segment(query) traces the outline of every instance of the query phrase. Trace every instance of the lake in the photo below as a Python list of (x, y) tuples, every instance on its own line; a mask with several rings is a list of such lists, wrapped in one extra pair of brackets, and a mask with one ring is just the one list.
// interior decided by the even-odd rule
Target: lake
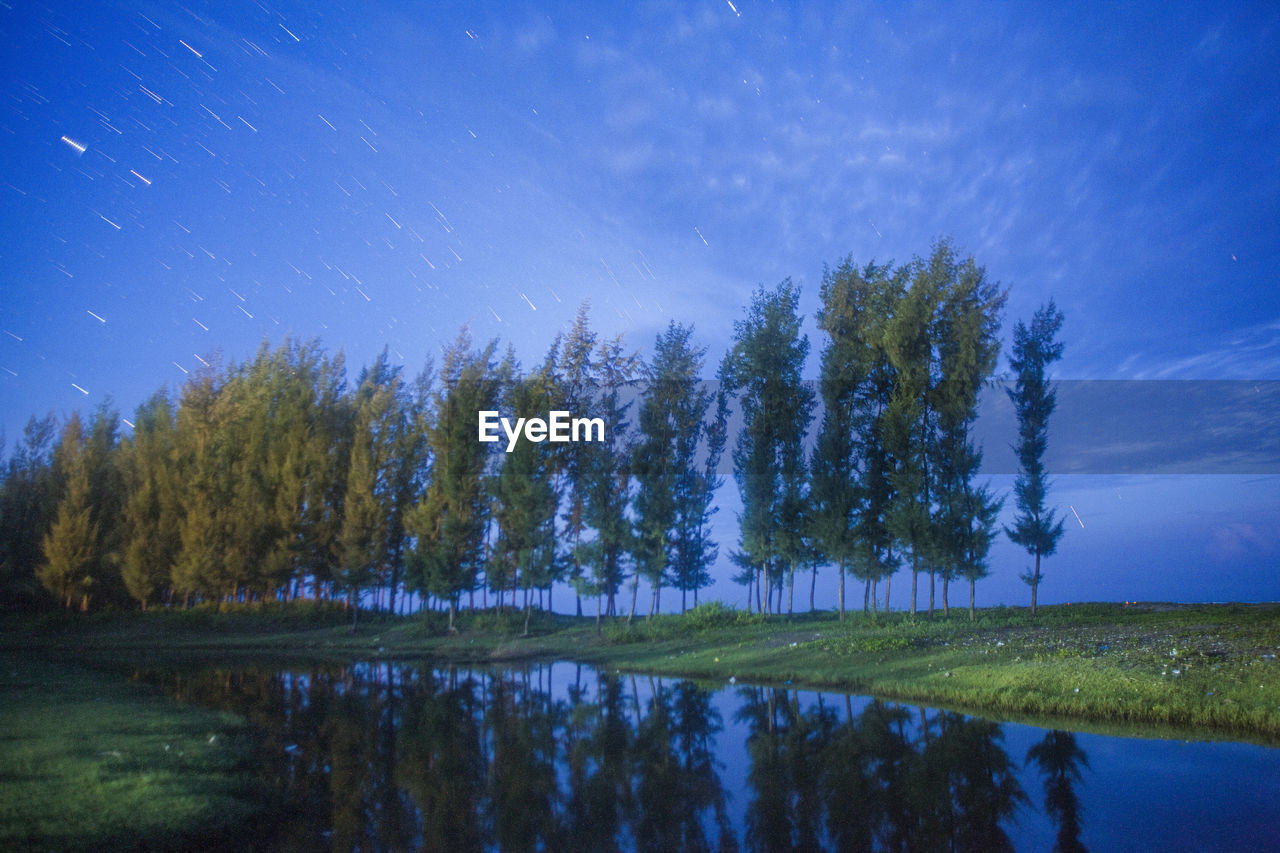
[(133, 678), (159, 686), (181, 701), (233, 711), (251, 720), (260, 736), (253, 766), (274, 806), (247, 830), (268, 850), (480, 850), (1274, 850), (1280, 838), (1280, 749), (1241, 743), (1146, 739), (1050, 730), (846, 694), (731, 684), (712, 686), (562, 663), (535, 663), (512, 669), (437, 667), (429, 663), (375, 662), (342, 666), (252, 666), (134, 671)]

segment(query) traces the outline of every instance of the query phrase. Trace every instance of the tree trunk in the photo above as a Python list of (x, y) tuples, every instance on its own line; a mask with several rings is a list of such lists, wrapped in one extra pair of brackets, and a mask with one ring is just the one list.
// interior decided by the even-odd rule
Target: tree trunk
[(810, 611), (811, 613), (815, 611), (816, 576), (817, 575), (818, 565), (815, 560), (812, 569), (810, 595)]
[(969, 615), (970, 621), (974, 621), (975, 617), (975, 580), (972, 578), (969, 579)]
[(1033, 618), (1037, 613), (1037, 599), (1038, 585), (1040, 578), (1040, 555), (1037, 550), (1035, 557), (1035, 567), (1032, 582), (1032, 597), (1031, 601), (1032, 605), (1031, 609)]
[(839, 565), (838, 602), (839, 619), (843, 620), (845, 616), (845, 561), (842, 559)]
[(526, 601), (525, 612), (524, 627), (522, 637), (528, 637), (530, 633), (529, 629), (532, 610), (530, 603)]
[(917, 610), (917, 593), (918, 577), (919, 571), (917, 558), (913, 550), (912, 561), (912, 576), (911, 599), (910, 611), (913, 616)]
[(942, 596), (944, 616), (949, 618), (949, 574), (943, 576)]
[(631, 624), (634, 618), (637, 600), (639, 576), (637, 571), (633, 579), (631, 601), (629, 614), (627, 618), (627, 623)]
[[(935, 572), (931, 569), (929, 573), (929, 615), (933, 616), (935, 608)], [(945, 607), (945, 587), (946, 581), (944, 577), (944, 609)]]
[(793, 562), (789, 567), (788, 588), (788, 615), (793, 613), (795, 577), (795, 567)]

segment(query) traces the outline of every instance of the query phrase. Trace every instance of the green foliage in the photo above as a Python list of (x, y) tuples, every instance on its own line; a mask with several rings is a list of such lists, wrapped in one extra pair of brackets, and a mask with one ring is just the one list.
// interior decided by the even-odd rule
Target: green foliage
[(41, 600), (42, 587), (36, 576), (36, 569), (43, 560), (43, 540), (55, 517), (60, 489), (59, 479), (52, 463), (53, 440), (57, 431), (55, 417), (51, 414), (43, 418), (32, 417), (25, 426), (22, 442), (16, 446), (6, 463), (0, 470), (0, 603), (12, 606), (30, 606)]
[(58, 504), (56, 518), (43, 543), (44, 561), (37, 570), (37, 577), (46, 589), (69, 608), (78, 598), (86, 601), (95, 590), (99, 539), (98, 530), (92, 519), (93, 507), (91, 502), (88, 464), (79, 417), (73, 414), (63, 433), (59, 448), (58, 462), (66, 480), (65, 492)]
[(489, 517), (484, 476), (490, 463), (490, 446), (476, 441), (476, 412), (496, 409), (502, 380), (493, 361), (497, 341), (491, 341), (481, 350), (473, 350), (469, 333), (465, 328), (445, 351), (441, 366), (441, 386), (435, 395), (435, 421), (429, 429), (427, 441), (432, 461), (432, 477), (422, 498), (406, 516), (406, 530), (417, 539), (414, 560), (418, 575), (414, 586), (449, 602), (451, 621), (461, 592), (474, 588), (483, 566), (485, 528)]
[[(348, 387), (342, 355), (329, 359), (315, 342), (266, 343), (244, 364), (213, 364), (191, 376), (173, 398), (160, 393), (138, 409), (132, 434), (120, 441), (117, 415), (105, 404), (50, 454), (53, 420), (33, 421), (25, 440), (0, 474), (0, 600), (30, 604), (39, 600), (36, 565), (61, 603), (194, 605), (310, 595), (394, 602), (401, 589), (448, 604), (451, 621), (462, 598), (479, 590), (543, 590), (566, 578), (606, 616), (619, 613), (615, 598), (629, 579), (633, 616), (641, 576), (653, 591), (649, 615), (657, 616), (664, 585), (698, 596), (718, 555), (710, 524), (734, 396), (743, 420), (732, 458), (743, 505), (737, 563), (750, 590), (748, 609), (782, 610), (782, 589), (800, 568), (838, 563), (842, 593), (846, 573), (871, 585), (890, 578), (905, 554), (946, 581), (982, 578), (999, 503), (973, 481), (981, 456), (968, 437), (978, 389), (990, 373), (1003, 297), (976, 264), (941, 241), (927, 259), (857, 268), (849, 259), (824, 275), (818, 325), (829, 336), (822, 358), (823, 421), (811, 459), (804, 452), (814, 393), (800, 378), (809, 348), (798, 312), (800, 290), (788, 280), (756, 291), (720, 367), (720, 394), (698, 382), (707, 352), (694, 344), (692, 327), (673, 322), (659, 335), (648, 367), (618, 339), (600, 342), (583, 304), (567, 336), (556, 338), (540, 371), (517, 380), (514, 353), (496, 364), (497, 340), (475, 349), (466, 329), (445, 351), (438, 384), (429, 367), (411, 384), (385, 352)], [(503, 407), (519, 418), (561, 409), (606, 421), (606, 442), (558, 445), (518, 442), (512, 455), (476, 440), (476, 411)]]
[[(693, 328), (672, 322), (656, 339), (653, 359), (644, 370), (645, 390), (638, 417), (640, 437), (634, 452), (637, 567), (653, 589), (655, 607), (659, 590), (665, 582), (680, 590), (683, 610), (686, 594), (710, 584), (708, 569), (719, 553), (705, 530), (712, 512), (711, 499), (720, 479), (715, 473), (724, 444), (726, 407), (721, 396), (716, 421), (705, 423), (713, 395), (697, 381), (707, 351), (691, 344)], [(699, 445), (705, 445), (706, 459), (698, 465)]]
[(174, 477), (176, 459), (174, 410), (166, 395), (160, 392), (137, 409), (132, 439), (124, 441), (121, 449), (127, 494), (123, 515), (125, 548), (121, 566), (122, 579), (129, 593), (143, 608), (160, 598), (170, 582), (170, 568), (177, 559), (181, 543), (179, 528), (181, 517), (179, 484)]
[(1046, 508), (1048, 481), (1042, 457), (1047, 447), (1048, 420), (1056, 405), (1056, 391), (1051, 388), (1047, 376), (1047, 368), (1061, 357), (1064, 346), (1055, 340), (1064, 318), (1051, 300), (1035, 313), (1029, 328), (1019, 321), (1014, 330), (1013, 352), (1009, 361), (1016, 374), (1015, 386), (1007, 390), (1018, 418), (1018, 440), (1015, 446), (1021, 469), (1014, 486), (1018, 514), (1013, 528), (1006, 528), (1005, 532), (1013, 542), (1022, 546), (1035, 558), (1034, 566), (1021, 577), (1032, 588), (1032, 610), (1035, 611), (1038, 586), (1043, 577), (1040, 567), (1041, 559), (1054, 553), (1063, 531), (1063, 519), (1057, 519), (1055, 510)]
[(696, 631), (716, 627), (737, 624), (740, 616), (744, 615), (732, 607), (726, 605), (719, 601), (711, 601), (702, 603), (686, 612), (684, 616), (684, 622), (690, 630)]
[[(588, 405), (588, 417), (602, 417), (607, 425), (605, 441), (584, 445), (583, 467), (580, 473), (583, 501), (582, 520), (595, 530), (595, 538), (575, 545), (574, 556), (577, 561), (590, 569), (590, 575), (581, 577), (576, 584), (580, 593), (603, 597), (607, 602), (605, 613), (616, 615), (615, 598), (626, 576), (626, 568), (636, 549), (633, 526), (626, 512), (631, 498), (631, 470), (634, 459), (628, 417), (631, 402), (624, 400), (624, 391), (632, 380), (638, 367), (638, 357), (626, 353), (621, 337), (601, 344), (598, 351), (596, 391)], [(638, 577), (633, 577), (631, 611), (634, 615)]]
[(840, 565), (840, 609), (844, 609), (844, 575), (847, 570), (864, 582), (887, 578), (896, 568), (887, 524), (893, 496), (891, 477), (893, 463), (886, 440), (887, 412), (892, 390), (892, 370), (884, 344), (885, 328), (904, 289), (906, 269), (896, 271), (889, 265), (869, 264), (859, 270), (849, 257), (834, 269), (824, 270), (818, 323), (829, 339), (822, 356), (820, 390), (823, 398), (824, 418), (812, 459), (812, 533), (820, 559)]
[(422, 397), (430, 386), (426, 373), (412, 391), (402, 378), (400, 368), (391, 366), (385, 349), (372, 366), (361, 372), (352, 404), (354, 415), (350, 440), (350, 463), (346, 471), (341, 530), (336, 544), (340, 561), (334, 576), (337, 586), (356, 598), (360, 590), (377, 582), (396, 589), (401, 581), (405, 562), (406, 538), (403, 515), (407, 506), (416, 499), (424, 444), (416, 428)]
[(764, 582), (780, 592), (784, 567), (793, 567), (808, 557), (804, 519), (808, 488), (808, 472), (802, 444), (811, 418), (812, 391), (800, 378), (809, 347), (808, 337), (801, 333), (801, 318), (798, 313), (799, 290), (788, 278), (772, 290), (758, 289), (754, 294), (745, 320), (735, 321), (734, 343), (721, 365), (721, 381), (727, 392), (737, 396), (742, 413), (742, 427), (732, 456), (743, 504), (740, 520), (740, 545), (749, 583), (760, 571)]
[[(560, 496), (556, 488), (556, 461), (554, 445), (521, 440), (507, 455), (492, 485), (494, 519), (498, 530), (490, 563), (491, 585), (501, 588), (494, 580), (504, 578), (526, 590), (549, 587), (556, 578), (559, 567), (556, 531), (556, 519)], [(555, 394), (553, 366), (549, 361), (541, 370), (526, 377), (512, 375), (506, 379), (505, 409), (516, 418), (542, 417), (551, 410)]]

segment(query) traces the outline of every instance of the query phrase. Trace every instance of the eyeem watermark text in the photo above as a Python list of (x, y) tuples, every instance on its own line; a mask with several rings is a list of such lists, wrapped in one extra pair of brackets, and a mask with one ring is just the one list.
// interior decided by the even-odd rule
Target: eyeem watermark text
[(568, 411), (550, 411), (547, 420), (539, 417), (516, 419), (514, 425), (507, 417), (501, 417), (497, 411), (478, 411), (478, 437), (480, 442), (496, 442), (500, 440), (498, 432), (499, 425), (507, 438), (506, 453), (512, 452), (522, 435), (526, 440), (537, 443), (547, 441), (555, 443), (604, 441), (605, 427), (603, 418), (572, 417)]

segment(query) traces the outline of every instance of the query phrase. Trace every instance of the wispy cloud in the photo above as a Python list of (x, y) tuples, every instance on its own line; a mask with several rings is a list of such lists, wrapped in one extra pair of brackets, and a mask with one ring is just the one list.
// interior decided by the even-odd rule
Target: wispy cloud
[(1136, 353), (1126, 357), (1117, 370), (1122, 377), (1138, 379), (1268, 379), (1280, 378), (1280, 320), (1247, 326), (1220, 336), (1206, 348), (1190, 355), (1164, 356), (1148, 353)]

